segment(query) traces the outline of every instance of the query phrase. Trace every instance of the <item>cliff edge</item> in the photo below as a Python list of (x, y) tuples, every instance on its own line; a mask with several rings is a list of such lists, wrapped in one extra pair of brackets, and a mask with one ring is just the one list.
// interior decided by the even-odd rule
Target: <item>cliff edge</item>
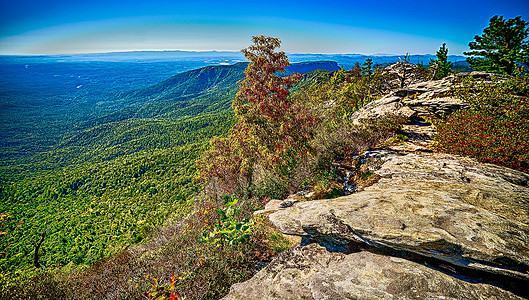
[[(529, 174), (496, 165), (480, 163), (472, 158), (432, 152), (431, 145), (435, 128), (423, 119), (450, 113), (467, 107), (460, 99), (442, 96), (454, 82), (455, 75), (441, 80), (414, 83), (369, 104), (354, 114), (356, 122), (361, 123), (389, 114), (399, 115), (411, 120), (403, 129), (409, 138), (402, 143), (367, 152), (354, 158), (355, 164), (343, 166), (346, 184), (356, 168), (367, 170), (375, 179), (366, 187), (352, 186), (349, 195), (333, 199), (305, 201), (298, 198), (270, 202), (263, 212), (283, 234), (301, 237), (301, 243), (278, 256), (250, 280), (233, 285), (225, 299), (517, 299), (529, 297)], [(490, 75), (482, 73), (470, 73), (475, 77), (490, 81)]]

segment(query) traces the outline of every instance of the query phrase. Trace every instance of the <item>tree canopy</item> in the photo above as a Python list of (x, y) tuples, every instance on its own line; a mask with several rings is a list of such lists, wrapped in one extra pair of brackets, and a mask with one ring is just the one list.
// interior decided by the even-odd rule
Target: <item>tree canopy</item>
[(490, 19), (489, 27), (485, 28), (482, 35), (476, 35), (473, 41), (469, 43), (469, 48), (473, 51), (465, 52), (463, 54), (470, 56), (467, 60), (471, 66), (476, 70), (511, 74), (514, 70), (516, 66), (520, 64), (529, 65), (529, 41), (527, 40), (529, 33), (528, 22), (522, 20), (521, 16), (511, 19), (504, 19), (504, 17), (496, 15)]
[(221, 194), (240, 193), (245, 194), (251, 190), (253, 172), (256, 167), (260, 167), (284, 177), (288, 177), (300, 156), (307, 155), (310, 147), (309, 142), (315, 123), (315, 119), (307, 108), (295, 102), (289, 95), (289, 89), (300, 80), (301, 75), (280, 76), (289, 64), (288, 58), (284, 52), (274, 50), (280, 46), (281, 41), (277, 38), (262, 35), (252, 37), (253, 45), (241, 51), (250, 62), (245, 71), (245, 79), (240, 82), (238, 93), (232, 104), (237, 121), (227, 138), (216, 138), (212, 140), (210, 148), (197, 163), (200, 170), (197, 179), (216, 184), (215, 190)]

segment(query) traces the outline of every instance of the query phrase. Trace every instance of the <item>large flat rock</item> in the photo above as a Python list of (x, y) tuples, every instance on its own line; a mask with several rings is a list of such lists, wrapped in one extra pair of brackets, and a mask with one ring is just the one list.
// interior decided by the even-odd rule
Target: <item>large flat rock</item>
[(376, 173), (383, 177), (380, 181), (362, 192), (334, 199), (299, 202), (290, 207), (277, 211), (268, 217), (282, 233), (301, 236), (324, 244), (346, 247), (352, 243), (364, 244), (374, 247), (384, 247), (411, 252), (445, 261), (451, 265), (480, 270), (495, 274), (510, 276), (524, 280), (528, 279), (529, 253), (529, 189), (527, 185), (529, 175), (515, 170), (489, 164), (481, 164), (472, 159), (442, 154), (409, 154), (404, 156), (390, 155), (384, 158), (385, 162)]
[(436, 117), (440, 117), (448, 115), (454, 112), (462, 109), (466, 109), (469, 107), (466, 103), (459, 99), (454, 97), (434, 97), (429, 99), (420, 98), (416, 99), (408, 99), (406, 98), (402, 99), (402, 103), (407, 107), (414, 111), (419, 115), (432, 115)]
[(472, 283), (443, 273), (423, 265), (403, 259), (365, 252), (358, 252), (347, 255), (340, 253), (332, 253), (317, 244), (311, 244), (307, 246), (297, 246), (286, 251), (272, 261), (269, 265), (248, 281), (236, 284), (232, 286), (229, 294), (224, 299), (229, 300), (242, 299), (246, 300), (255, 299), (522, 299), (515, 295), (492, 285), (481, 283)]
[(389, 95), (387, 96), (372, 102), (368, 104), (359, 110), (353, 113), (352, 119), (355, 124), (359, 124), (379, 119), (385, 117), (395, 116), (399, 116), (407, 118), (411, 117), (415, 112), (404, 106), (401, 100), (403, 98), (396, 96)]

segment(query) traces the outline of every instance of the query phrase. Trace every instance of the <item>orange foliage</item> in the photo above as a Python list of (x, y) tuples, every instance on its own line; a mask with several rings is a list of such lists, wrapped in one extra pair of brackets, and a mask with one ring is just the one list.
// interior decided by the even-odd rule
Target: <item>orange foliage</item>
[(257, 165), (269, 170), (288, 177), (299, 160), (311, 153), (309, 142), (313, 135), (313, 129), (316, 124), (316, 119), (310, 109), (296, 102), (290, 96), (289, 89), (300, 80), (301, 75), (279, 76), (289, 64), (288, 58), (284, 52), (275, 52), (281, 43), (278, 38), (262, 36), (253, 36), (253, 45), (241, 51), (250, 62), (245, 71), (246, 78), (240, 82), (239, 89), (232, 106), (238, 121), (227, 138), (216, 138), (211, 141), (210, 148), (197, 163), (200, 172), (196, 179), (205, 182), (220, 181), (220, 191), (228, 194), (237, 190), (248, 189), (251, 185), (252, 174)]

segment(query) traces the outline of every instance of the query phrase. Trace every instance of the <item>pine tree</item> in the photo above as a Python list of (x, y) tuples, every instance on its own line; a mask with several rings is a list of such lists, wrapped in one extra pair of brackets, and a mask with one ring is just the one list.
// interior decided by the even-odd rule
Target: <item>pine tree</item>
[(371, 58), (368, 58), (364, 63), (362, 66), (362, 75), (367, 75), (371, 76), (373, 73), (373, 67), (372, 69), (373, 62)]
[(432, 74), (432, 79), (440, 79), (447, 76), (451, 71), (452, 63), (447, 60), (448, 52), (448, 48), (446, 48), (446, 43), (444, 43), (436, 53), (437, 60), (430, 60), (429, 67), (430, 71)]
[(520, 16), (513, 19), (505, 19), (501, 16), (496, 15), (490, 19), (489, 27), (485, 28), (481, 36), (476, 35), (473, 41), (469, 43), (469, 48), (474, 51), (464, 52), (464, 54), (470, 56), (467, 60), (471, 67), (475, 70), (512, 74), (517, 64), (529, 65), (529, 41), (527, 40), (529, 33), (528, 22), (522, 20)]

